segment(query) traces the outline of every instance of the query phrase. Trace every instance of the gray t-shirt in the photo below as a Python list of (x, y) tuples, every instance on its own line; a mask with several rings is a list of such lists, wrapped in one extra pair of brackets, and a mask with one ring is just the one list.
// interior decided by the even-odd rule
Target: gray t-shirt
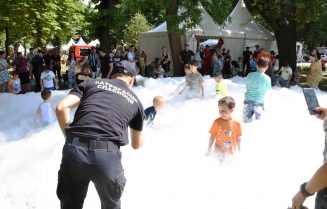
[(201, 86), (204, 80), (203, 81), (202, 75), (198, 72), (197, 72), (186, 76), (186, 81), (187, 85), (191, 88), (189, 89), (196, 92), (200, 92), (201, 90)]

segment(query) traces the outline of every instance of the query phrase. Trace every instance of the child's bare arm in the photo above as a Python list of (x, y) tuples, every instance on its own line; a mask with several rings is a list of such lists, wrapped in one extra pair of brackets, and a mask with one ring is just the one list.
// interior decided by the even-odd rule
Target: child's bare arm
[(237, 137), (236, 142), (238, 151), (239, 149), (240, 151), (241, 143), (241, 137), (239, 137), (241, 136)]
[(212, 147), (215, 141), (215, 136), (211, 134), (210, 136), (208, 148), (208, 153), (210, 153), (212, 149)]

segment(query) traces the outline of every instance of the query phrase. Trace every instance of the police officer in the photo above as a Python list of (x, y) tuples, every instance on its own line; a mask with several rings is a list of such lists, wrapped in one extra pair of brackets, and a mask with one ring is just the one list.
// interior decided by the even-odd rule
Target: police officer
[[(92, 181), (95, 186), (101, 202), (101, 209), (120, 209), (120, 200), (126, 181), (121, 161), (121, 157), (120, 146), (128, 145), (128, 126), (130, 127), (131, 145), (135, 150), (144, 144), (141, 138), (141, 133), (143, 126), (144, 112), (142, 104), (137, 97), (130, 89), (133, 85), (134, 79), (136, 74), (134, 70), (119, 66), (115, 66), (112, 73), (112, 80), (106, 79), (89, 79), (70, 91), (69, 95), (60, 101), (56, 109), (57, 118), (61, 129), (66, 138), (66, 142), (63, 148), (63, 155), (58, 176), (57, 195), (61, 202), (61, 209), (81, 209), (87, 193), (89, 182)], [(73, 122), (70, 123), (70, 110), (77, 107)]]

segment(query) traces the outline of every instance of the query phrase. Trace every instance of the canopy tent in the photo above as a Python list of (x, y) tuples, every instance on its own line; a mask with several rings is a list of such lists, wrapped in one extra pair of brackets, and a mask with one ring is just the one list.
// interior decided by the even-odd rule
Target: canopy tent
[(50, 50), (55, 48), (55, 47), (50, 41), (46, 46), (47, 50)]
[(212, 46), (217, 45), (218, 41), (218, 39), (209, 39), (205, 41), (200, 43), (200, 46), (207, 46), (205, 45)]
[(19, 44), (18, 48), (18, 52), (24, 53), (25, 51), (25, 49), (22, 44)]
[(239, 0), (239, 1), (225, 22), (224, 30), (244, 34), (245, 40), (244, 46), (243, 50), (246, 46), (253, 50), (257, 44), (259, 45), (267, 51), (274, 50), (276, 53), (277, 49), (277, 46), (274, 34), (269, 31), (259, 24), (255, 20), (248, 10), (243, 0)]
[(71, 38), (69, 42), (61, 47), (61, 50), (64, 51), (68, 51), (71, 46), (76, 45), (75, 41)]
[[(199, 41), (207, 39), (211, 37), (215, 38), (220, 36), (229, 39), (228, 41), (224, 39), (226, 44), (231, 50), (232, 56), (237, 56), (233, 54), (233, 46), (239, 47), (239, 43), (236, 42), (236, 40), (243, 41), (244, 34), (242, 34), (224, 30), (213, 21), (212, 17), (208, 13), (203, 7), (204, 6), (199, 5), (199, 10), (200, 9), (202, 17), (200, 22), (197, 26), (186, 31), (180, 38), (182, 44), (187, 43), (190, 47), (191, 50), (196, 51), (197, 47)], [(155, 57), (159, 57), (161, 53), (161, 49), (164, 45), (166, 47), (169, 53), (171, 53), (170, 47), (167, 30), (167, 26), (166, 21), (155, 28), (149, 31), (141, 33), (140, 34), (139, 46), (140, 50), (145, 51), (148, 56), (148, 60), (152, 61)], [(180, 8), (179, 14), (183, 13), (185, 10)], [(184, 24), (180, 24), (179, 27), (182, 28)]]
[(80, 37), (77, 43), (75, 44), (79, 46), (83, 45), (87, 45), (87, 43), (82, 39), (84, 38)]
[(100, 45), (100, 41), (98, 39), (94, 39), (96, 40), (93, 40), (87, 45), (92, 46), (96, 47)]

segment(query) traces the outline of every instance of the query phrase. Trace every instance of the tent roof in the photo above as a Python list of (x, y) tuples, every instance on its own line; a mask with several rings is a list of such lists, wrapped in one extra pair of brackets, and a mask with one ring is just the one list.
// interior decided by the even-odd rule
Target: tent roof
[(76, 44), (77, 45), (87, 45), (87, 44), (83, 39), (81, 36)]
[(98, 45), (100, 45), (100, 41), (97, 39), (93, 40), (88, 44), (88, 45), (96, 47)]
[(47, 49), (54, 49), (55, 48), (53, 44), (51, 43), (53, 42), (49, 42), (46, 46)]
[[(200, 5), (197, 7), (200, 9), (202, 17), (200, 22), (198, 25), (188, 31), (195, 31), (195, 32), (198, 36), (205, 37), (220, 37), (218, 36), (227, 37), (239, 37), (243, 38), (244, 36), (243, 34), (237, 33), (233, 33), (235, 32), (225, 30), (215, 23), (213, 19), (203, 7), (204, 6)], [(147, 34), (156, 33), (167, 32), (167, 23), (165, 22), (151, 30), (143, 33), (141, 34)], [(182, 8), (180, 10), (179, 8), (179, 13), (182, 13), (186, 10)], [(183, 24), (180, 24), (179, 26), (180, 30), (183, 26)]]
[(244, 0), (239, 0), (239, 1), (229, 16), (229, 17), (225, 23), (225, 30), (245, 34), (246, 38), (249, 39), (257, 39), (274, 40), (275, 38), (273, 34), (258, 23), (256, 22), (246, 7), (244, 2), (242, 1)]

